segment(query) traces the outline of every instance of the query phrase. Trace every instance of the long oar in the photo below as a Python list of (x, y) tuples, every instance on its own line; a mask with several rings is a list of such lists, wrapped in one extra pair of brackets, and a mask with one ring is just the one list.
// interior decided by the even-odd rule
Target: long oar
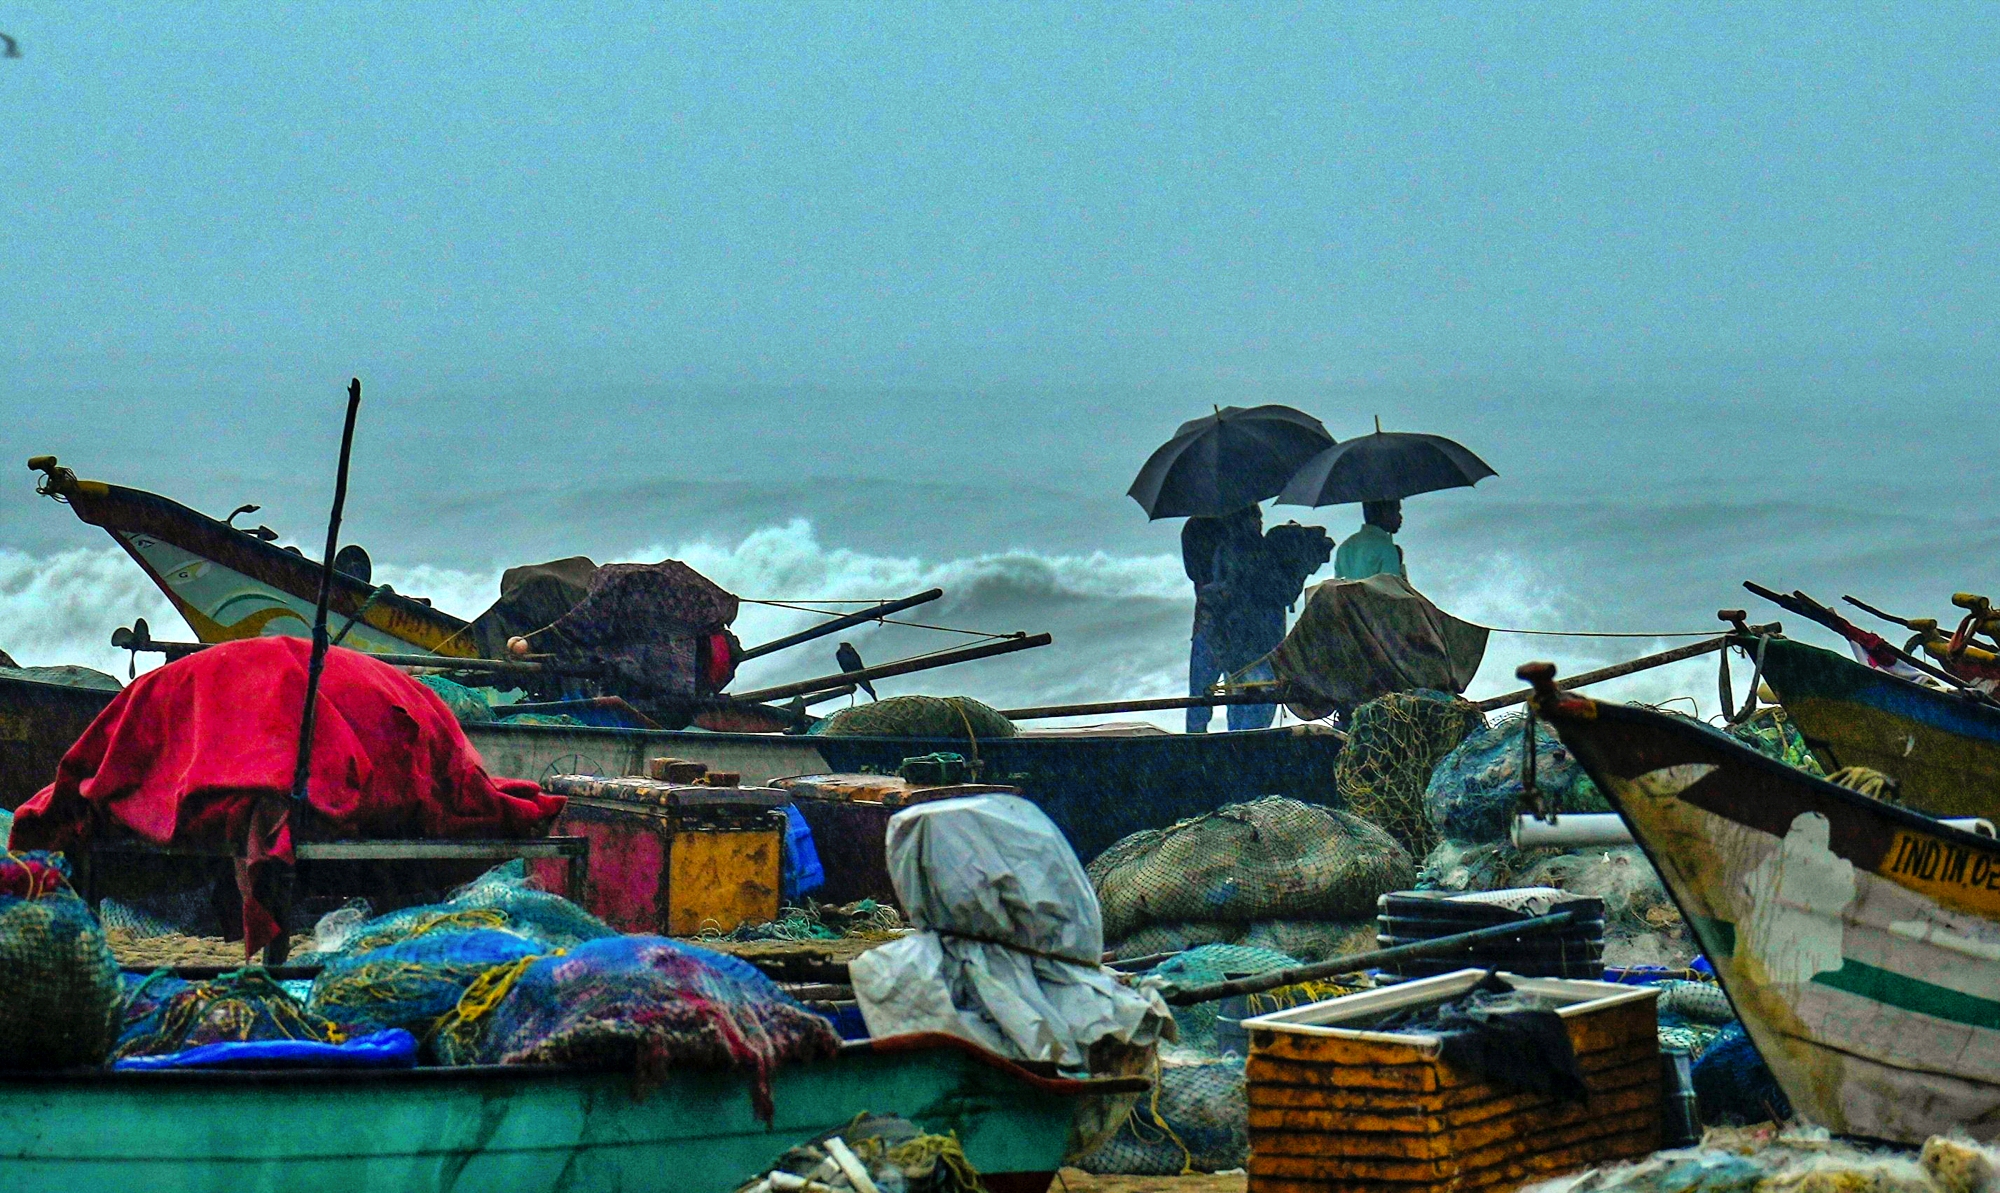
[[(1567, 690), (1613, 679), (1720, 651), (1731, 643), (1729, 635), (1679, 647), (1666, 651), (1587, 672), (1563, 680), (1557, 685), (1562, 689)], [(1522, 690), (1476, 702), (1475, 706), (1483, 711), (1491, 711), (1525, 702), (1534, 694), (1532, 688)], [(1781, 629), (1778, 623), (1746, 627), (1753, 633), (1777, 633)]]
[(876, 621), (894, 614), (941, 598), (944, 590), (933, 588), (912, 596), (884, 603), (833, 618), (800, 631), (741, 651), (736, 657), (739, 663), (792, 647), (870, 621)]
[(1162, 993), (1169, 1004), (1179, 1006), (1214, 1001), (1234, 996), (1260, 993), (1282, 987), (1377, 968), (1390, 963), (1450, 954), (1490, 940), (1501, 940), (1547, 932), (1570, 924), (1577, 917), (1575, 911), (1562, 911), (1538, 917), (1399, 946), (1335, 958), (1323, 962), (1287, 968), (1258, 975), (1191, 987), (1171, 987)]
[(861, 681), (897, 676), (1017, 651), (1050, 645), (1052, 635), (1042, 633), (1030, 636), (1024, 634), (977, 646), (945, 651), (852, 671), (757, 690), (728, 694), (737, 701), (762, 702), (787, 699), (797, 695), (808, 695)]
[(329, 645), (327, 622), (339, 533), (347, 491), (352, 443), (361, 395), (361, 382), (355, 378), (350, 381), (343, 433), (339, 453), (335, 490), (323, 556), (303, 710), (291, 795), (300, 810), (308, 806), (308, 783), (314, 735), (316, 695)]

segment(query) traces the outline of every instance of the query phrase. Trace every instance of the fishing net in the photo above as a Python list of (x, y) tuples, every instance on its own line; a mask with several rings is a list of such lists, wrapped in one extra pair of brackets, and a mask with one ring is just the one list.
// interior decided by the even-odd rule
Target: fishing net
[(1478, 892), (1532, 885), (1522, 878), (1539, 863), (1561, 852), (1552, 848), (1518, 849), (1506, 840), (1469, 844), (1446, 839), (1440, 841), (1426, 857), (1418, 873), (1417, 889), (1455, 892)]
[[(562, 897), (535, 889), (527, 876), (524, 862), (517, 859), (494, 869), (454, 893), (444, 902), (407, 908), (357, 924), (347, 924), (337, 935), (329, 934), (339, 954), (359, 954), (436, 932), (463, 932), (484, 929), (502, 929), (546, 945), (542, 952), (616, 935), (614, 929)], [(296, 957), (295, 964), (327, 963), (334, 954), (316, 951)], [(331, 914), (351, 918), (348, 908)]]
[[(261, 968), (248, 968), (205, 981), (181, 983), (156, 992), (146, 1013), (130, 1019), (111, 1056), (114, 1061), (135, 1056), (164, 1055), (212, 1043), (288, 1039), (336, 1043), (341, 1037), (336, 1025), (310, 1012)], [(146, 995), (152, 981), (179, 983), (162, 971), (137, 993)]]
[(1216, 1059), (1163, 1059), (1153, 1092), (1144, 1098), (1111, 1138), (1077, 1162), (1088, 1173), (1166, 1176), (1237, 1169), (1247, 1164), (1249, 1148), (1245, 1062), (1242, 1058), (1228, 1057)]
[[(1261, 974), (1297, 965), (1299, 960), (1287, 954), (1263, 948), (1221, 944), (1199, 947), (1167, 960), (1149, 973), (1183, 988), (1212, 984), (1232, 977)], [(1172, 1008), (1178, 1031), (1178, 1043), (1183, 1048), (1211, 1054), (1217, 1051), (1216, 1024), (1221, 1007), (1217, 1000)]]
[(1247, 926), (1207, 921), (1180, 921), (1145, 925), (1107, 947), (1116, 959), (1128, 959), (1176, 952), (1207, 945), (1233, 942), (1245, 932)]
[(938, 697), (923, 695), (894, 696), (842, 709), (814, 724), (811, 733), (828, 736), (873, 736), (968, 739), (1014, 738), (1018, 730), (1012, 721), (991, 707), (970, 697)]
[(1276, 796), (1226, 807), (1117, 844), (1094, 860), (1088, 871), (1103, 911), (1106, 938), (1123, 939), (1147, 923), (1198, 920), (1244, 923), (1266, 919), (1352, 920), (1368, 915), (1381, 892), (1408, 887), (1415, 874), (1409, 855), (1387, 832), (1359, 817), (1325, 807)]
[(1871, 1149), (1860, 1143), (1833, 1139), (1825, 1129), (1800, 1126), (1761, 1125), (1753, 1127), (1715, 1127), (1705, 1132), (1699, 1146), (1661, 1151), (1637, 1161), (1593, 1167), (1539, 1184), (1524, 1185), (1520, 1193), (1834, 1193), (1985, 1193), (1993, 1187), (1993, 1172), (2000, 1167), (2000, 1152), (1962, 1138), (1932, 1137), (1918, 1154), (1905, 1150)]
[(1792, 1116), (1791, 1104), (1755, 1047), (1739, 1025), (1726, 1028), (1693, 1065), (1693, 1080), (1700, 1117), (1705, 1125), (1732, 1125), (1787, 1121)]
[(1335, 769), (1335, 782), (1347, 810), (1382, 827), (1414, 857), (1426, 855), (1437, 837), (1426, 817), (1425, 792), (1435, 767), (1465, 738), (1484, 724), (1483, 714), (1471, 703), (1445, 692), (1420, 690), (1392, 693), (1363, 704), (1355, 712)]
[(1269, 920), (1255, 922), (1236, 942), (1244, 947), (1268, 949), (1295, 957), (1304, 962), (1317, 962), (1376, 948), (1376, 925), (1373, 920), (1340, 921), (1293, 920)]
[(1826, 773), (1785, 710), (1780, 706), (1768, 705), (1759, 708), (1745, 721), (1729, 727), (1726, 731), (1733, 738), (1793, 767), (1821, 777)]
[(832, 1056), (840, 1043), (828, 1021), (795, 1002), (748, 962), (710, 950), (657, 937), (620, 936), (581, 944), (564, 955), (527, 959), (488, 972), (464, 993), (453, 1012), (439, 1024), (434, 1040), (439, 1054), (453, 1064), (566, 1064), (632, 1071), (641, 1088), (658, 1083), (675, 1064), (747, 1071), (754, 1107), (767, 1123), (772, 1117), (770, 1078), (780, 1064)]
[(1689, 964), (1700, 950), (1650, 862), (1636, 845), (1582, 850), (1547, 857), (1526, 871), (1520, 886), (1551, 886), (1573, 894), (1601, 899), (1605, 905), (1604, 964), (1616, 967), (1651, 965), (1677, 967)]
[(495, 718), (491, 705), (476, 690), (439, 675), (420, 674), (414, 677), (440, 697), (461, 725), (493, 722)]
[(48, 1069), (102, 1063), (116, 1036), (121, 995), (119, 968), (91, 911), (69, 886), (67, 864), (61, 855), (37, 851), (0, 857), (0, 1069)]
[(514, 933), (492, 929), (467, 931), (435, 931), (366, 952), (341, 954), (332, 958), (312, 984), (307, 1011), (331, 1022), (350, 1038), (392, 1028), (401, 1028), (425, 1042), (436, 1022), (457, 1006), (466, 989), (490, 970), (551, 952), (550, 946)]
[[(1428, 822), (1439, 838), (1462, 843), (1481, 843), (1505, 840), (1514, 817), (1521, 811), (1523, 746), (1522, 714), (1500, 719), (1466, 736), (1431, 772), (1422, 800)], [(1577, 812), (1607, 812), (1611, 807), (1561, 741), (1539, 720), (1536, 725), (1536, 783), (1546, 810)]]
[(862, 1113), (845, 1126), (787, 1150), (770, 1169), (740, 1187), (737, 1193), (766, 1193), (784, 1187), (771, 1179), (774, 1172), (811, 1181), (807, 1188), (849, 1190), (856, 1187), (835, 1156), (828, 1140), (838, 1138), (882, 1193), (987, 1193), (982, 1177), (968, 1159), (955, 1133), (928, 1134), (907, 1119), (892, 1115)]

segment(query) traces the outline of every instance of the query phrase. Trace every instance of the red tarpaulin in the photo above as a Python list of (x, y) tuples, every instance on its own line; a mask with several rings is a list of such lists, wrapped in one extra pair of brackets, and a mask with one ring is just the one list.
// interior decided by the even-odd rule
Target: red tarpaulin
[[(55, 782), (18, 809), (10, 844), (13, 849), (77, 849), (96, 824), (116, 834), (176, 847), (230, 849), (238, 858), (247, 956), (277, 937), (280, 925), (255, 895), (258, 873), (268, 862), (292, 863), (291, 789), (311, 643), (302, 638), (270, 637), (220, 644), (138, 677), (109, 704), (61, 760)], [(532, 782), (489, 777), (443, 700), (414, 679), (359, 652), (335, 648), (327, 656), (318, 694), (309, 796), (314, 836), (342, 838), (482, 838), (542, 836), (566, 802)]]

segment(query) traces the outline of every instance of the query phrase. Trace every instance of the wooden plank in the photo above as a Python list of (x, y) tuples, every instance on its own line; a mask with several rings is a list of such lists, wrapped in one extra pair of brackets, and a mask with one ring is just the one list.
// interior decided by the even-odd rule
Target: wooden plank
[[(1661, 1110), (1656, 1106), (1595, 1119), (1570, 1129), (1561, 1140), (1519, 1135), (1452, 1157), (1402, 1158), (1337, 1156), (1323, 1148), (1300, 1147), (1297, 1152), (1273, 1152), (1264, 1140), (1253, 1141), (1249, 1170), (1254, 1173), (1285, 1177), (1370, 1182), (1377, 1181), (1442, 1182), (1491, 1168), (1511, 1170), (1528, 1162), (1522, 1158), (1532, 1153), (1566, 1154), (1600, 1138), (1650, 1133), (1653, 1140), (1658, 1138)], [(1295, 1137), (1324, 1145), (1328, 1137)]]
[[(1461, 1106), (1396, 1106), (1371, 1093), (1278, 1086), (1250, 1086), (1249, 1119), (1250, 1130), (1440, 1133), (1555, 1103), (1548, 1095), (1519, 1092)], [(1635, 1087), (1658, 1086), (1660, 1070), (1657, 1053), (1604, 1072), (1587, 1081), (1594, 1101)]]
[(573, 857), (588, 856), (588, 841), (581, 837), (567, 836), (513, 840), (371, 840), (300, 842), (295, 845), (295, 856), (302, 861), (459, 859), (464, 860)]
[(1649, 1080), (1591, 1098), (1586, 1103), (1560, 1103), (1543, 1095), (1530, 1095), (1529, 1105), (1513, 1113), (1492, 1115), (1478, 1122), (1455, 1126), (1433, 1119), (1438, 1128), (1427, 1132), (1355, 1130), (1328, 1122), (1325, 1116), (1306, 1111), (1278, 1112), (1288, 1115), (1296, 1125), (1259, 1127), (1259, 1115), (1273, 1112), (1251, 1112), (1251, 1144), (1254, 1151), (1272, 1155), (1315, 1155), (1388, 1158), (1449, 1158), (1469, 1155), (1509, 1141), (1525, 1142), (1536, 1137), (1567, 1137), (1571, 1129), (1640, 1110), (1658, 1114), (1661, 1098), (1657, 1068)]
[(1512, 1168), (1494, 1168), (1444, 1181), (1420, 1182), (1370, 1181), (1277, 1177), (1250, 1170), (1248, 1193), (1476, 1193), (1505, 1193), (1529, 1181), (1543, 1180), (1606, 1162), (1641, 1157), (1656, 1149), (1657, 1137), (1644, 1130), (1595, 1140), (1578, 1146), (1538, 1155)]

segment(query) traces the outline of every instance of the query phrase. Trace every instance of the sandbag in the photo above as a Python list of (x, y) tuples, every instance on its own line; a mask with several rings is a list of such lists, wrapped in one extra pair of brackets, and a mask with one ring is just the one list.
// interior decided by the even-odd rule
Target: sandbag
[(1089, 872), (1103, 909), (1106, 936), (1120, 940), (1148, 923), (1199, 920), (1245, 923), (1265, 919), (1351, 920), (1366, 917), (1383, 891), (1408, 888), (1415, 875), (1409, 853), (1382, 829), (1352, 814), (1276, 796), (1236, 805), (1123, 840), (1094, 860)]
[[(1429, 824), (1440, 838), (1462, 843), (1482, 843), (1506, 839), (1514, 816), (1528, 809), (1521, 807), (1523, 747), (1522, 716), (1505, 717), (1469, 734), (1434, 767), (1422, 800)], [(1541, 722), (1536, 722), (1536, 782), (1545, 810), (1564, 812), (1609, 812), (1611, 807), (1563, 743)]]
[(122, 997), (119, 968), (91, 911), (69, 886), (67, 864), (61, 855), (37, 851), (0, 858), (0, 1069), (54, 1069), (103, 1063), (116, 1038)]

